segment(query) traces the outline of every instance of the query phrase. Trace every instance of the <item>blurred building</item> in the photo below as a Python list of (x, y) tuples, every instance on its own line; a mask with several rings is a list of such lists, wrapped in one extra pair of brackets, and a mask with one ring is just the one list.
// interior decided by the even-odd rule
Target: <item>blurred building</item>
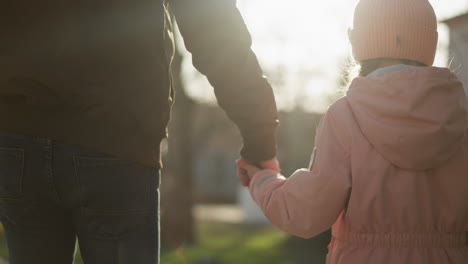
[[(239, 186), (236, 176), (236, 167), (234, 162), (239, 156), (239, 151), (241, 144), (241, 139), (237, 129), (233, 123), (229, 121), (225, 114), (218, 106), (199, 104), (193, 114), (194, 118), (193, 137), (193, 147), (196, 151), (193, 163), (194, 194), (197, 202), (211, 202), (215, 203), (224, 202), (238, 202)], [(281, 125), (278, 132), (278, 155), (284, 175), (288, 175), (300, 168), (307, 167), (312, 150), (314, 146), (315, 132), (322, 114), (311, 113), (298, 110), (290, 112), (280, 112)]]
[(241, 141), (240, 136), (234, 124), (228, 120), (225, 114), (219, 107), (205, 104), (198, 104), (194, 114), (194, 124), (192, 141), (194, 145), (195, 154), (193, 158), (193, 185), (196, 202), (214, 202), (219, 203), (234, 202), (238, 189), (238, 184), (236, 176), (236, 167), (234, 161), (238, 158)]
[(468, 13), (465, 14), (443, 21), (450, 29), (450, 43), (449, 48), (450, 68), (454, 70), (458, 75), (463, 84), (468, 95)]

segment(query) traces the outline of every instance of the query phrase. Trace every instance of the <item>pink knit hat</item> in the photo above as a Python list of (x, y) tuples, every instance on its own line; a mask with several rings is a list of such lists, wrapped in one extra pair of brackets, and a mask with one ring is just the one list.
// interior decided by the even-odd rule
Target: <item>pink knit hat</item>
[(417, 61), (425, 64), (429, 66), (433, 65), (438, 40), (437, 25), (437, 20), (433, 9), (428, 0), (361, 0), (355, 9), (353, 29), (349, 31), (349, 35), (353, 50), (354, 60), (361, 61), (376, 58), (384, 58), (405, 59)]

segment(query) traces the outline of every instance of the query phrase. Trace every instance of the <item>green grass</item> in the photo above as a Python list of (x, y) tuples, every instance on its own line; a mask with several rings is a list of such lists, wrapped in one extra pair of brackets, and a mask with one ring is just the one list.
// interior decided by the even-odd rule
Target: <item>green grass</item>
[(74, 264), (83, 264), (83, 261), (80, 254), (79, 249), (77, 246), (77, 251), (75, 255), (75, 259)]
[[(8, 251), (5, 236), (4, 238), (3, 232), (0, 232), (0, 257), (7, 259), (8, 257)], [(4, 229), (2, 228), (1, 228), (2, 230)]]
[(198, 264), (203, 259), (212, 261), (212, 263), (233, 264), (253, 263), (257, 264), (272, 263), (279, 264), (288, 263), (287, 258), (287, 251), (282, 247), (287, 235), (271, 227), (259, 226), (232, 225), (216, 223), (202, 223), (198, 225), (198, 245), (190, 247), (184, 247), (174, 251), (161, 253), (161, 264)]
[[(202, 222), (196, 225), (196, 230), (198, 242), (196, 246), (188, 246), (175, 250), (162, 250), (161, 257), (161, 264), (196, 264), (203, 263), (226, 264), (288, 264), (287, 251), (283, 248), (287, 235), (269, 226), (252, 226)], [(8, 257), (6, 242), (3, 236), (0, 236), (0, 256), (7, 259)], [(75, 264), (83, 264), (78, 250), (75, 260)]]

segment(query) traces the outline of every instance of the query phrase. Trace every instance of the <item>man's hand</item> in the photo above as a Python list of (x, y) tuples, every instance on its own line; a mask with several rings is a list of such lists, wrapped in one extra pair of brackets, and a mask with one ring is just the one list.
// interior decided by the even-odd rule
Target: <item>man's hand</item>
[(237, 166), (238, 164), (237, 172), (237, 176), (239, 180), (244, 187), (248, 187), (251, 179), (256, 172), (261, 169), (271, 169), (275, 171), (280, 172), (279, 164), (277, 159), (273, 157), (273, 159), (255, 163), (242, 158), (241, 158), (236, 161)]
[(273, 159), (260, 162), (257, 164), (263, 169), (270, 169), (275, 171), (279, 173), (280, 171), (279, 163), (277, 159), (278, 158), (273, 158)]

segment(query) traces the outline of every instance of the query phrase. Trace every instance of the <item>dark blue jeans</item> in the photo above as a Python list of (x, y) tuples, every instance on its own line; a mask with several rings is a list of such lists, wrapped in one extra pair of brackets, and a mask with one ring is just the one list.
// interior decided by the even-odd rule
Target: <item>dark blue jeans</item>
[(5, 230), (11, 264), (63, 264), (72, 263), (77, 238), (85, 264), (153, 264), (159, 262), (159, 170), (155, 168), (145, 167), (135, 163), (104, 154), (42, 138), (36, 138), (9, 133), (0, 133), (0, 218)]

